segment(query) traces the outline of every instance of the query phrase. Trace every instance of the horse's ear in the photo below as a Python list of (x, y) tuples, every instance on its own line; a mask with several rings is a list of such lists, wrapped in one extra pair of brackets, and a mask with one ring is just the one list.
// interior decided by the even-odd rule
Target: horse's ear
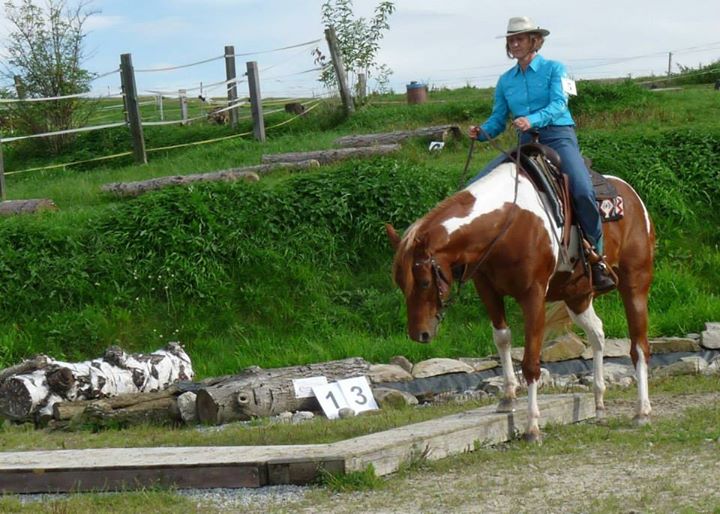
[(401, 239), (394, 228), (391, 224), (385, 224), (385, 228), (392, 247), (396, 251)]

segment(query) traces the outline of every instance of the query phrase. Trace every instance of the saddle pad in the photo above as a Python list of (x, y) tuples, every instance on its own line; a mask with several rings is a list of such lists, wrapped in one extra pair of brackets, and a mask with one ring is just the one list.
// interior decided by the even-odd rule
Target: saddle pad
[(596, 200), (602, 223), (616, 221), (622, 219), (624, 215), (624, 211), (623, 198), (619, 195), (612, 198), (597, 199)]
[(588, 168), (590, 172), (592, 182), (596, 197), (597, 204), (601, 219), (603, 223), (607, 222), (616, 221), (623, 218), (624, 212), (623, 198), (619, 195), (614, 185), (606, 179), (603, 175)]

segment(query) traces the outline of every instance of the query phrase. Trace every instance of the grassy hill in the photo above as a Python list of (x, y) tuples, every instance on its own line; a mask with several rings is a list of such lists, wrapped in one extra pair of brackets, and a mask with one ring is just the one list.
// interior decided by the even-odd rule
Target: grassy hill
[[(493, 353), (488, 317), (469, 286), (453, 305), (433, 345), (417, 345), (406, 338), (404, 302), (389, 278), (392, 253), (384, 236), (384, 222), (403, 228), (457, 188), (467, 153), (467, 140), (447, 145), (441, 153), (429, 153), (424, 143), (410, 142), (393, 157), (351, 161), (308, 172), (278, 173), (254, 184), (207, 184), (163, 190), (127, 201), (101, 195), (100, 184), (258, 164), (261, 154), (329, 148), (337, 136), (451, 123), (465, 126), (484, 119), (492, 108), (489, 90), (466, 89), (430, 92), (431, 103), (406, 106), (401, 95), (374, 97), (349, 120), (340, 116), (336, 105), (326, 105), (291, 123), (269, 131), (265, 145), (243, 138), (150, 154), (150, 164), (140, 168), (120, 159), (100, 165), (8, 176), (9, 198), (51, 197), (61, 208), (57, 213), (0, 219), (0, 368), (39, 352), (74, 361), (96, 356), (108, 345), (118, 344), (130, 351), (152, 351), (169, 340), (183, 341), (201, 376), (229, 373), (250, 365), (269, 367), (355, 356), (379, 362), (401, 353), (414, 360), (436, 356), (469, 356)], [(720, 93), (704, 85), (678, 91), (650, 92), (629, 83), (606, 85), (584, 83), (572, 106), (578, 124), (581, 146), (599, 171), (623, 177), (644, 197), (659, 234), (656, 275), (650, 301), (652, 335), (680, 335), (701, 330), (704, 321), (720, 319)], [(82, 135), (66, 154), (49, 159), (35, 145), (4, 147), (7, 172), (129, 150), (128, 135), (121, 129)], [(232, 134), (228, 127), (200, 126), (155, 128), (146, 132), (149, 149)], [(610, 338), (627, 335), (622, 306), (616, 293), (600, 299), (596, 305)], [(471, 168), (476, 171), (496, 153), (484, 144), (475, 154)], [(516, 306), (509, 305), (515, 343), (522, 344), (522, 328)], [(507, 148), (515, 136), (507, 132), (499, 141)]]

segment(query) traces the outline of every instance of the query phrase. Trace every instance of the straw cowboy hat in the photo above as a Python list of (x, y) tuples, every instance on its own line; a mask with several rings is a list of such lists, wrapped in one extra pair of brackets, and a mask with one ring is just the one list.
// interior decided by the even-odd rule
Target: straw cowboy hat
[(539, 33), (543, 36), (547, 36), (551, 33), (547, 30), (541, 28), (533, 22), (533, 20), (529, 17), (522, 16), (522, 17), (511, 17), (508, 22), (507, 33), (504, 35), (496, 37), (499, 39), (508, 37), (514, 35), (525, 33), (530, 33), (532, 32)]

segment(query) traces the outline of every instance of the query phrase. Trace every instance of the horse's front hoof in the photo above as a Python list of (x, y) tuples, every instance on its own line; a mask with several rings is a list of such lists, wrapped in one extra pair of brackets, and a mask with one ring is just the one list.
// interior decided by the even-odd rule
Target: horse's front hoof
[(633, 419), (633, 424), (637, 427), (641, 427), (646, 426), (651, 424), (651, 420), (649, 415), (643, 415), (637, 414)]
[(606, 412), (604, 408), (596, 408), (595, 421), (596, 424), (601, 425), (607, 425), (608, 423), (606, 415)]
[(525, 433), (524, 435), (524, 439), (527, 443), (536, 444), (541, 444), (542, 442), (542, 436), (540, 432), (539, 431), (534, 431)]
[(496, 409), (496, 413), (510, 413), (515, 411), (515, 407), (516, 401), (513, 399), (503, 398), (499, 403)]

